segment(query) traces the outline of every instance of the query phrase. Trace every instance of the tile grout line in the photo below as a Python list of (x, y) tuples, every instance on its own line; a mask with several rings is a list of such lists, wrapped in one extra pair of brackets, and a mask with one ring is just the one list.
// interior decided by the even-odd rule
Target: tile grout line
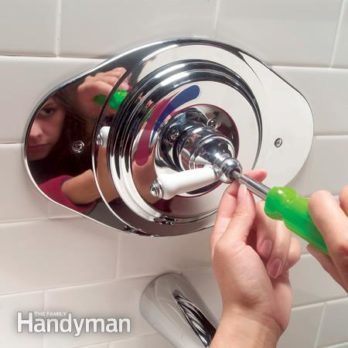
[(343, 21), (343, 16), (344, 16), (346, 0), (342, 0), (341, 6), (336, 29), (335, 38), (331, 56), (330, 63), (329, 67), (332, 68), (336, 57), (338, 45), (340, 34), (341, 29)]
[(213, 27), (213, 38), (215, 38), (216, 40), (217, 34), (217, 25), (220, 12), (221, 2), (223, 0), (216, 0), (215, 13), (214, 12)]
[(348, 297), (347, 296), (343, 294), (336, 297), (328, 298), (312, 302), (304, 303), (300, 304), (296, 304), (292, 306), (292, 309), (296, 309), (297, 310), (309, 308), (314, 307), (318, 305), (323, 304), (335, 302), (344, 300)]
[(324, 302), (324, 305), (322, 310), (321, 317), (320, 319), (318, 328), (316, 338), (314, 344), (314, 348), (317, 348), (320, 336), (323, 323), (326, 309), (327, 304), (328, 303)]
[(61, 30), (62, 22), (61, 24), (62, 5), (62, 0), (57, 0), (57, 11), (56, 24), (56, 28), (55, 49), (55, 53), (56, 57), (59, 57), (60, 53), (60, 48), (61, 34)]

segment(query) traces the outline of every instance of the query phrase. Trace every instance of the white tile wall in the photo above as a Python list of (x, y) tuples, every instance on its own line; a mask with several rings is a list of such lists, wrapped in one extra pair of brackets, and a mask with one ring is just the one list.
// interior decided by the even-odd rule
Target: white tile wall
[(0, 224), (0, 264), (7, 267), (1, 271), (0, 294), (23, 292), (35, 289), (45, 289), (66, 286), (74, 284), (86, 284), (115, 278), (118, 246), (118, 234), (110, 228), (102, 227), (84, 219), (78, 218), (74, 219), (47, 220), (23, 223)]
[(149, 325), (141, 316), (139, 308), (139, 301), (143, 290), (152, 278), (146, 277), (119, 281), (105, 282), (86, 286), (52, 290), (46, 291), (45, 302), (45, 310), (50, 311), (56, 311), (71, 312), (76, 317), (97, 317), (130, 318), (131, 322), (131, 333), (123, 333), (113, 334), (109, 333), (101, 334), (82, 334), (78, 338), (68, 334), (47, 335), (44, 338), (44, 347), (51, 348), (57, 348), (93, 344), (97, 343), (101, 341), (131, 338), (138, 335), (144, 335), (154, 333), (153, 329)]
[[(120, 251), (118, 269), (118, 273), (119, 277), (134, 277), (144, 275), (154, 275), (174, 271), (178, 272), (188, 267), (209, 267), (210, 263), (210, 258), (209, 243), (210, 231), (202, 232), (181, 236), (157, 238), (158, 239), (148, 238), (138, 238), (140, 236), (125, 234), (120, 237)], [(197, 249), (193, 253), (192, 246), (197, 246)], [(138, 256), (135, 259), (134, 255)], [(163, 260), (160, 262), (157, 260)]]
[(336, 40), (336, 45), (335, 50), (333, 55), (332, 64), (338, 67), (348, 67), (348, 45), (347, 41), (348, 37), (348, 6), (346, 0), (343, 5), (339, 22), (339, 29)]
[(259, 1), (255, 0), (221, 0), (220, 10), (217, 25), (217, 38), (222, 41), (228, 42), (249, 52), (271, 64), (316, 66), (321, 65), (329, 66), (334, 45), (337, 24), (342, 0), (286, 0), (282, 1), (272, 0)]
[(317, 190), (322, 189), (329, 190), (334, 194), (338, 194), (343, 186), (348, 183), (348, 161), (340, 160), (346, 158), (346, 150), (348, 146), (348, 135), (335, 136), (332, 135), (328, 136), (315, 136), (313, 140), (312, 148), (308, 158), (301, 171), (289, 185), (295, 187), (301, 194), (308, 195)]
[(348, 299), (344, 299), (335, 301), (326, 304), (324, 311), (324, 316), (322, 324), (320, 329), (318, 342), (320, 346), (324, 346), (337, 343), (344, 341), (348, 341), (347, 321), (348, 311)]
[[(315, 133), (312, 150), (307, 162), (291, 184), (304, 194), (320, 188), (331, 189), (335, 194), (348, 179), (347, 151), (348, 145), (348, 119), (347, 115), (348, 59), (348, 0), (288, 0), (280, 2), (275, 0), (146, 0), (142, 1), (96, 0), (28, 0), (0, 0), (0, 90), (0, 159), (1, 163), (0, 208), (0, 348), (15, 348), (134, 348), (170, 348), (169, 344), (142, 319), (138, 309), (139, 297), (143, 289), (153, 276), (169, 271), (184, 272), (217, 318), (221, 312), (221, 303), (217, 286), (209, 266), (209, 231), (193, 235), (173, 238), (153, 239), (123, 234), (79, 217), (46, 201), (34, 189), (23, 168), (21, 149), (26, 124), (33, 108), (43, 95), (62, 81), (98, 64), (100, 60), (91, 58), (108, 56), (141, 43), (177, 36), (200, 36), (214, 38), (240, 47), (274, 65), (275, 70), (303, 93), (308, 100), (314, 113)], [(280, 348), (347, 347), (346, 325), (348, 316), (345, 294), (308, 254), (303, 254), (301, 261), (292, 272), (295, 306), (289, 329), (280, 344)], [(17, 310), (66, 310), (78, 315), (124, 315), (133, 318), (134, 329), (129, 336), (85, 335), (75, 339), (68, 335), (29, 336), (16, 334), (13, 319)]]
[(307, 306), (300, 308), (296, 308), (292, 310), (289, 326), (285, 333), (281, 338), (278, 346), (279, 348), (310, 347), (314, 347), (316, 342), (318, 330), (321, 322), (324, 305), (322, 303), (317, 305)]
[(121, 49), (130, 48), (137, 44), (153, 41), (163, 40), (165, 38), (184, 36), (193, 36), (211, 37), (214, 29), (214, 13), (216, 6), (216, 0), (173, 0), (169, 1), (155, 0), (144, 0), (140, 1), (134, 0), (123, 1), (103, 0), (80, 0), (74, 1), (62, 0), (62, 14), (61, 21), (60, 50), (59, 54), (63, 56), (89, 56), (96, 57), (113, 55)]
[(51, 56), (55, 55), (56, 43), (56, 27), (59, 20), (58, 13), (58, 0), (33, 0), (29, 1), (17, 0), (1, 0), (0, 25), (0, 31), (2, 34), (0, 37), (0, 51), (2, 55), (30, 55)]
[[(83, 348), (109, 348), (109, 343), (101, 343), (103, 344), (91, 345), (87, 346), (83, 346)], [(76, 346), (76, 347), (73, 348), (80, 348)]]
[(37, 292), (4, 296), (0, 296), (0, 314), (1, 312), (0, 321), (1, 330), (0, 341), (0, 347), (33, 348), (42, 348), (43, 342), (43, 337), (39, 335), (33, 335), (23, 330), (22, 334), (17, 332), (17, 312), (23, 312), (23, 317), (26, 318), (28, 311), (42, 311), (44, 307), (44, 293), (41, 291)]
[(109, 348), (140, 348), (138, 347), (145, 348), (152, 348), (156, 347), (165, 348), (174, 348), (174, 346), (169, 343), (166, 339), (159, 335), (149, 335), (145, 336), (142, 336), (132, 339), (126, 341), (114, 342), (110, 344)]
[(343, 344), (331, 345), (324, 348), (348, 348), (348, 343), (341, 343)]
[(312, 256), (308, 254), (302, 256), (300, 262), (291, 270), (290, 277), (294, 293), (294, 306), (301, 306), (310, 303), (323, 302), (327, 300), (346, 296), (344, 290), (332, 280), (330, 276), (324, 271), (321, 268)]

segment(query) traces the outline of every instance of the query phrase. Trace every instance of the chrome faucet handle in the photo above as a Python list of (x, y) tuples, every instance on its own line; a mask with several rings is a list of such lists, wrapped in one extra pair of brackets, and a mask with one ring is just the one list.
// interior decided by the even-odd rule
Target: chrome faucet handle
[(158, 176), (152, 184), (150, 188), (150, 192), (154, 197), (163, 199), (168, 200), (172, 198), (177, 195), (188, 192), (196, 190), (213, 183), (219, 180), (221, 175), (217, 170), (210, 166), (206, 166), (201, 168), (183, 171), (172, 174), (162, 174)]
[(242, 172), (242, 168), (238, 160), (231, 158), (227, 158), (220, 163), (213, 166), (208, 165), (201, 168), (186, 170), (171, 174), (159, 174), (151, 186), (150, 189), (151, 194), (155, 197), (168, 200), (174, 197), (174, 196), (200, 189), (215, 182), (219, 181), (226, 183), (230, 183), (234, 180), (233, 175), (234, 171)]

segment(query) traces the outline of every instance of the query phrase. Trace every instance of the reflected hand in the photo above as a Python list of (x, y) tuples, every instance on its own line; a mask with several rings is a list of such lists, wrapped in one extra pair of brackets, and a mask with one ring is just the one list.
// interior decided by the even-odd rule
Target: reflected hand
[[(119, 67), (106, 72), (97, 73), (96, 75), (86, 77), (82, 84), (79, 85), (77, 89), (77, 99), (81, 109), (86, 116), (93, 117), (97, 117), (101, 110), (101, 106), (93, 99), (98, 95), (103, 95), (108, 96), (111, 91), (120, 78), (125, 74), (126, 70), (122, 67)], [(120, 88), (124, 90), (129, 90), (129, 85), (127, 81), (121, 83)]]
[[(287, 326), (290, 314), (292, 297), (288, 274), (288, 269), (298, 261), (300, 254), (300, 244), (284, 226), (282, 222), (270, 220), (263, 211), (263, 202), (256, 206), (252, 196), (243, 184), (238, 188), (238, 183), (234, 182), (226, 191), (221, 201), (211, 241), (213, 269), (219, 285), (223, 304), (223, 312), (221, 321), (211, 348), (231, 347), (232, 343), (236, 347), (275, 347), (281, 334)], [(254, 171), (248, 175), (261, 182), (267, 174), (262, 171)]]

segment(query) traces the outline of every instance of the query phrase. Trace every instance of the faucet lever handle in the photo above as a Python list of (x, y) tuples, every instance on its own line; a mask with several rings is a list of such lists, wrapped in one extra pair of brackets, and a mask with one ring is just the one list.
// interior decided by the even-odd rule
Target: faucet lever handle
[(156, 180), (152, 184), (150, 188), (151, 194), (155, 197), (163, 199), (168, 200), (172, 198), (177, 195), (188, 192), (196, 190), (213, 183), (220, 179), (220, 173), (211, 166), (204, 166), (204, 167), (195, 169), (182, 171), (172, 174), (162, 174), (158, 175)]

